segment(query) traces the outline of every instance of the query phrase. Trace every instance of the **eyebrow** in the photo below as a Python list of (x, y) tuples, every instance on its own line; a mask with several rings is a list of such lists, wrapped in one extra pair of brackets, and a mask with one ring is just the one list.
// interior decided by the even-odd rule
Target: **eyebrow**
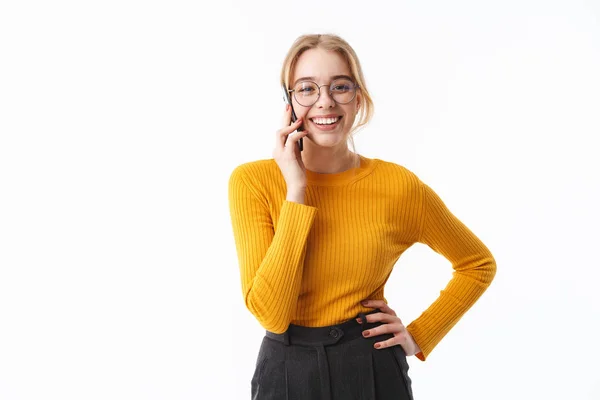
[[(294, 86), (301, 81), (307, 80), (311, 81), (315, 81), (316, 79), (317, 78), (310, 76), (312, 77), (303, 77), (296, 80), (293, 85)], [(345, 78), (350, 80), (353, 81), (353, 78), (347, 75), (333, 75), (335, 76), (331, 76), (331, 80), (337, 80), (335, 79)]]

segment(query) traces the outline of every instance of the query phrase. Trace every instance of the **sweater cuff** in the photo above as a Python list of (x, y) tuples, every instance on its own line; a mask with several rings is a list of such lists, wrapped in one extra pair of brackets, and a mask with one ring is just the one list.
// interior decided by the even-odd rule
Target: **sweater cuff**
[(424, 362), (434, 346), (433, 346), (428, 343), (424, 343), (424, 335), (420, 333), (418, 328), (414, 322), (405, 327), (411, 335), (421, 350), (421, 351), (415, 354), (415, 357)]
[(311, 226), (317, 212), (318, 208), (304, 204), (293, 202), (288, 200), (284, 200), (283, 204), (280, 211), (280, 216), (279, 220), (287, 222), (288, 221), (295, 221), (298, 225), (303, 226)]

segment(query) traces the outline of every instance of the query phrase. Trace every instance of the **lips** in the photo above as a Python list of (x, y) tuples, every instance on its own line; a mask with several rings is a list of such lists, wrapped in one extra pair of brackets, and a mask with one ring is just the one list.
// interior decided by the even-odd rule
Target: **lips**
[[(342, 118), (342, 117), (343, 116), (330, 114), (331, 115), (323, 116), (316, 116), (309, 118), (312, 122), (318, 125), (334, 125), (338, 123)], [(329, 122), (332, 120), (337, 120), (332, 124), (328, 124), (325, 122)], [(316, 122), (319, 121), (320, 123)]]
[(341, 115), (335, 114), (328, 114), (326, 115), (316, 115), (312, 117), (310, 117), (311, 120), (317, 118), (333, 118), (340, 117), (341, 119)]
[[(323, 131), (331, 131), (337, 128), (339, 125), (342, 118), (341, 116), (336, 116), (335, 118), (337, 117), (337, 121), (331, 124), (320, 124), (316, 123), (313, 119), (315, 118), (319, 118), (315, 117), (309, 119), (312, 125), (316, 127), (318, 130)], [(323, 117), (318, 117), (321, 118)]]

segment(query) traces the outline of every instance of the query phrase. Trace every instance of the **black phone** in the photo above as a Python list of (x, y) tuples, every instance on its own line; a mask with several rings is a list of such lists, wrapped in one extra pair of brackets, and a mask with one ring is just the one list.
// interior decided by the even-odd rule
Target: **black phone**
[[(285, 103), (290, 105), (292, 111), (291, 118), (291, 122), (294, 123), (297, 119), (292, 103), (290, 95), (285, 84), (282, 84), (282, 88), (284, 96), (284, 101)], [(300, 138), (298, 142), (300, 152), (301, 151), (303, 151), (303, 138)], [(297, 129), (297, 131), (304, 131), (304, 126), (303, 128), (302, 123)]]

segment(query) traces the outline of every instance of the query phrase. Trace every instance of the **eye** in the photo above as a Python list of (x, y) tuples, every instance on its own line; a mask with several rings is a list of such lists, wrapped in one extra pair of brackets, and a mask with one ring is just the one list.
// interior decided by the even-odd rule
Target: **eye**
[(319, 89), (315, 83), (309, 81), (305, 81), (298, 84), (295, 89), (297, 93), (302, 95), (305, 96), (311, 96), (315, 94)]
[(350, 90), (350, 87), (347, 85), (338, 85), (334, 86), (333, 90), (338, 91), (346, 91)]

